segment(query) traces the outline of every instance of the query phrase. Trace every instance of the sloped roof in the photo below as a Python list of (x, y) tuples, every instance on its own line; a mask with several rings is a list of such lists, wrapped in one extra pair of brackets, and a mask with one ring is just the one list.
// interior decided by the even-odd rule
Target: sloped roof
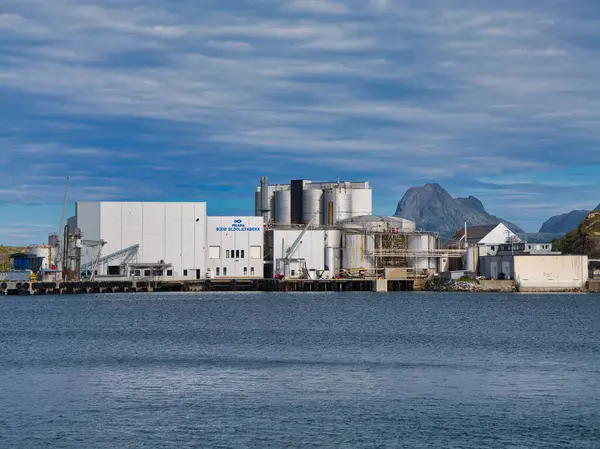
[[(477, 243), (481, 240), (496, 228), (499, 224), (493, 224), (491, 225), (482, 225), (467, 227), (467, 239), (469, 243)], [(460, 235), (464, 234), (464, 230), (462, 234)]]

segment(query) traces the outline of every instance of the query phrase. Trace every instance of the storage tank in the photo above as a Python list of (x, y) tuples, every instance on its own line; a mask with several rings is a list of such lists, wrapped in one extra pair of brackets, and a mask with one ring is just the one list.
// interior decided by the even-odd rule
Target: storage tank
[(322, 213), (323, 191), (320, 189), (308, 189), (303, 191), (303, 223), (307, 224), (314, 218), (312, 222), (312, 226), (320, 226), (322, 219)]
[(331, 225), (336, 223), (341, 220), (342, 220), (352, 217), (352, 197), (351, 190), (349, 190), (344, 187), (338, 187), (325, 190), (324, 197), (323, 212), (324, 218), (323, 223)]
[(47, 268), (51, 265), (52, 261), (52, 250), (51, 246), (47, 245), (40, 245), (36, 246), (28, 247), (27, 254), (31, 257), (38, 258), (42, 258), (44, 259), (42, 263), (41, 268)]
[(465, 267), (467, 271), (473, 272), (475, 264), (474, 263), (473, 248), (467, 245), (465, 257)]
[(277, 190), (274, 195), (275, 201), (275, 221), (277, 225), (291, 225), (291, 190)]
[[(422, 253), (426, 253), (430, 248), (429, 246), (430, 242), (430, 235), (426, 234), (410, 234), (407, 238), (407, 250), (414, 250), (417, 254)], [(409, 267), (419, 270), (424, 270), (429, 269), (429, 258), (425, 255), (409, 256), (407, 260)]]
[(342, 232), (339, 230), (327, 230), (325, 233), (325, 265), (327, 268), (331, 277), (335, 276), (339, 273), (342, 263), (342, 256), (341, 251), (342, 241)]
[(374, 236), (364, 233), (346, 232), (343, 238), (344, 243), (342, 259), (342, 268), (347, 269), (364, 269), (368, 270), (373, 268), (372, 252), (375, 247)]
[(353, 189), (351, 191), (352, 201), (351, 217), (362, 216), (370, 216), (372, 213), (372, 189)]

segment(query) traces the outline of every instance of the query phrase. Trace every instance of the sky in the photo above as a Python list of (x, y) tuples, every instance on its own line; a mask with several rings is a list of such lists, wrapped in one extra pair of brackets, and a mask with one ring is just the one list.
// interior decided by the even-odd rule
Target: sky
[(254, 189), (261, 174), (277, 184), (293, 179), (370, 181), (374, 190), (374, 214), (392, 215), (406, 188), (437, 181), (454, 196), (475, 195), (489, 211), (534, 233), (549, 216), (575, 209), (593, 209), (600, 201), (600, 25), (600, 4), (595, 0), (470, 1), (464, 0), (4, 0), (0, 1), (0, 244), (38, 244), (59, 227), (66, 176), (70, 176), (69, 213), (75, 201), (114, 200), (206, 201), (211, 215), (253, 215)]

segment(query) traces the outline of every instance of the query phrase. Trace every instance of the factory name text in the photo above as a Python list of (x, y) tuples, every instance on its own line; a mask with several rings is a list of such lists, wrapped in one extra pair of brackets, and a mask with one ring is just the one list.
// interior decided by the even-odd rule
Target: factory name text
[(216, 227), (216, 232), (258, 232), (261, 230), (260, 227), (246, 227), (246, 226), (241, 219), (236, 219), (232, 225), (227, 227), (221, 226), (223, 227)]

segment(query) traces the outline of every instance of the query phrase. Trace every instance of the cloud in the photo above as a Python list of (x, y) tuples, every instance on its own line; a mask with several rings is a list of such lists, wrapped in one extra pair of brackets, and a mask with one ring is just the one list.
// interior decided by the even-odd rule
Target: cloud
[(294, 0), (289, 2), (286, 9), (294, 11), (314, 13), (337, 14), (344, 14), (348, 12), (348, 9), (344, 3), (324, 0)]
[[(588, 187), (596, 177), (593, 173), (569, 174), (574, 165), (600, 166), (600, 91), (595, 74), (600, 71), (600, 62), (594, 44), (598, 14), (593, 2), (583, 1), (575, 7), (563, 1), (488, 5), (468, 0), (420, 4), (404, 1), (243, 1), (219, 2), (165, 1), (12, 0), (4, 3), (0, 19), (0, 118), (6, 131), (0, 146), (7, 173), (0, 181), (1, 195), (14, 201), (39, 202), (31, 192), (44, 191), (45, 201), (61, 202), (64, 176), (73, 176), (73, 199), (187, 199), (201, 196), (217, 202), (223, 197), (222, 177), (233, 185), (226, 194), (246, 199), (251, 214), (254, 179), (263, 172), (283, 182), (290, 178), (369, 177), (378, 194), (390, 199), (384, 214), (395, 210), (390, 184), (404, 186), (436, 180), (466, 195), (475, 185), (480, 199), (512, 214), (516, 205), (549, 205), (550, 182), (565, 189), (555, 204), (569, 210), (575, 199), (598, 204), (598, 195)], [(523, 176), (520, 186), (534, 196), (500, 198), (491, 183), (512, 191), (517, 176)], [(544, 221), (543, 212), (520, 213), (525, 221)]]

